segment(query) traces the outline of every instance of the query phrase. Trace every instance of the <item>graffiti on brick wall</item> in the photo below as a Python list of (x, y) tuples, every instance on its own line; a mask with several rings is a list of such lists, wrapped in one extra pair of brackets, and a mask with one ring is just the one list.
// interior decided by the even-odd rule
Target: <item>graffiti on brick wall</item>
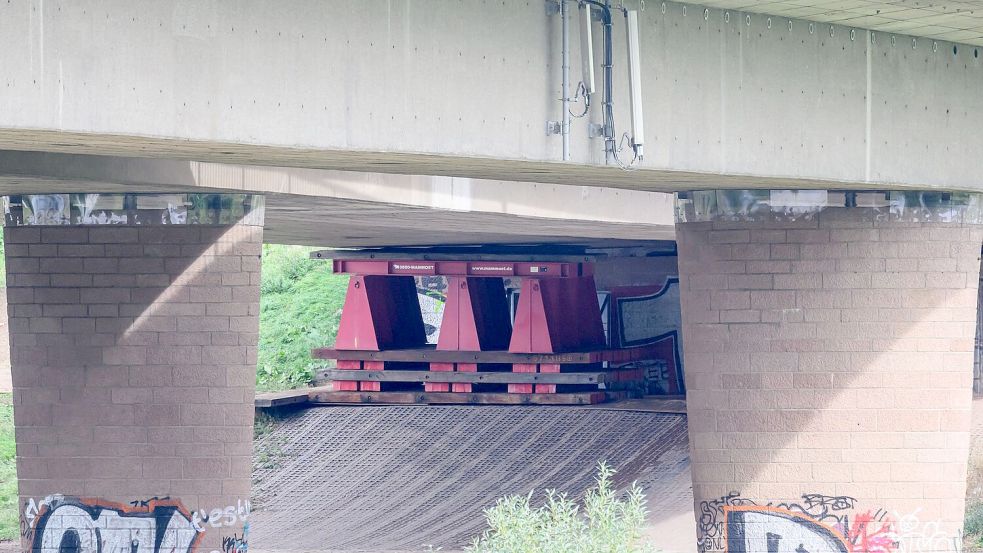
[(251, 513), (251, 504), (249, 500), (239, 500), (236, 505), (231, 505), (220, 508), (216, 508), (209, 510), (203, 509), (192, 513), (192, 522), (198, 532), (204, 532), (206, 527), (217, 528), (231, 527), (241, 522), (246, 523)]
[(961, 537), (949, 535), (942, 531), (938, 521), (922, 523), (917, 516), (920, 511), (906, 515), (879, 510), (857, 511), (855, 498), (806, 493), (798, 501), (761, 504), (734, 492), (724, 497), (700, 503), (698, 526), (700, 553), (722, 551), (726, 553), (909, 553), (961, 551)]
[(223, 540), (224, 553), (243, 553), (247, 551), (248, 519), (250, 512), (250, 502), (239, 500), (237, 504), (215, 509), (192, 511), (187, 509), (179, 502), (166, 497), (133, 501), (127, 504), (98, 500), (53, 495), (36, 502), (33, 498), (26, 502), (21, 523), (21, 535), (32, 544), (32, 553), (193, 553), (207, 529), (229, 527), (244, 523), (244, 530), (241, 537), (234, 535)]
[(437, 343), (446, 300), (447, 278), (439, 276), (416, 276), (417, 291), (427, 337), (427, 343), (432, 344)]
[(254, 225), (260, 224), (265, 211), (263, 197), (247, 194), (50, 194), (46, 195), (14, 195), (0, 197), (5, 223), (9, 226), (88, 225), (174, 225), (229, 224), (237, 222)]
[[(191, 514), (178, 503), (168, 500), (151, 500), (137, 506), (91, 500), (82, 500), (74, 498), (59, 498), (46, 501), (33, 513), (32, 534), (32, 551), (36, 553), (81, 553), (110, 551), (119, 552), (188, 553), (193, 551), (200, 534), (194, 527)], [(32, 516), (29, 504), (26, 516)]]
[(980, 209), (979, 200), (973, 194), (961, 195), (948, 194), (939, 191), (931, 192), (896, 191), (888, 192), (865, 191), (847, 192), (832, 192), (821, 190), (718, 190), (690, 192), (680, 197), (677, 203), (677, 217), (684, 222), (713, 221), (783, 221), (812, 220), (824, 211), (837, 208), (863, 208), (877, 221), (937, 222), (979, 224), (983, 213)]
[[(248, 543), (249, 523), (247, 522), (244, 526), (243, 533), (241, 537), (235, 534), (223, 538), (222, 545), (222, 553), (248, 553)], [(216, 553), (220, 552), (212, 552)]]
[(952, 550), (953, 537), (943, 530), (939, 521), (935, 520), (920, 520), (921, 508), (914, 511), (906, 514), (894, 513), (897, 530), (902, 539), (902, 544), (906, 551), (910, 552), (933, 551), (948, 551)]
[(654, 290), (650, 287), (627, 287), (613, 290), (615, 322), (614, 336), (619, 347), (629, 347), (656, 344), (662, 347), (662, 358), (639, 363), (645, 374), (649, 394), (684, 394), (683, 362), (681, 354), (681, 315), (679, 277), (672, 276), (660, 287)]

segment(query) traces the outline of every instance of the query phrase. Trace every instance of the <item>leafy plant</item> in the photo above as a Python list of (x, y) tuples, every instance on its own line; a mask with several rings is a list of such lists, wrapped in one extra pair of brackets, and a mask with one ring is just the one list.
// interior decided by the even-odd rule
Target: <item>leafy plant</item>
[(315, 260), (308, 257), (313, 248), (296, 246), (264, 245), (261, 287), (260, 316), (260, 333), (257, 372), (257, 390), (264, 391), (289, 389), (307, 385), (313, 379), (315, 371), (325, 365), (310, 358), (311, 348), (331, 346), (334, 342), (348, 281), (347, 275), (333, 275), (329, 261)]
[(967, 478), (966, 511), (964, 521), (964, 533), (965, 537), (964, 544), (969, 552), (983, 550), (983, 456), (978, 449), (974, 448), (970, 455)]
[(16, 476), (16, 457), (14, 432), (12, 394), (3, 392), (0, 396), (0, 541), (17, 539), (20, 534), (18, 504), (18, 482)]
[(640, 488), (633, 484), (625, 495), (620, 494), (612, 487), (612, 477), (615, 471), (602, 462), (598, 467), (596, 486), (586, 492), (581, 505), (555, 490), (547, 490), (544, 505), (532, 507), (532, 493), (525, 496), (509, 496), (499, 500), (495, 506), (485, 511), (489, 527), (467, 550), (473, 553), (536, 553), (541, 552), (562, 553), (647, 553), (655, 549), (642, 541), (641, 532), (646, 516), (645, 498)]
[(5, 249), (2, 229), (0, 229), (0, 286), (6, 286), (5, 254)]
[(966, 536), (976, 545), (983, 545), (983, 504), (979, 503), (967, 505), (964, 523), (964, 531)]

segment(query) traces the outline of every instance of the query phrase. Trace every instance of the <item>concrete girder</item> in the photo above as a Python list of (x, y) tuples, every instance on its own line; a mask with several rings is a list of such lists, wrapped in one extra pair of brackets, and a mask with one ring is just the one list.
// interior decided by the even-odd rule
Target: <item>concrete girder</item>
[[(61, 1), (18, 0), (0, 6), (0, 46), (7, 59), (0, 94), (0, 148), (166, 157), (255, 164), (583, 184), (666, 191), (706, 188), (895, 188), (981, 190), (983, 107), (983, 60), (966, 47), (953, 54), (951, 44), (867, 32), (861, 29), (739, 12), (724, 12), (671, 3), (641, 12), (646, 160), (630, 174), (604, 164), (601, 140), (587, 138), (587, 118), (573, 125), (572, 163), (560, 163), (560, 138), (544, 134), (545, 121), (559, 119), (559, 22), (539, 3), (361, 2), (341, 8), (304, 0), (272, 5), (254, 0), (233, 5), (172, 0), (150, 3), (103, 0), (83, 5)], [(615, 25), (615, 104), (618, 129), (628, 128), (621, 21)]]
[(730, 10), (746, 10), (758, 13), (789, 17), (807, 18), (820, 22), (868, 28), (886, 34), (907, 33), (915, 36), (946, 41), (954, 41), (983, 46), (983, 23), (974, 11), (980, 5), (971, 1), (947, 2), (943, 4), (931, 4), (886, 0), (851, 0), (807, 4), (793, 0), (747, 0), (735, 2), (731, 0), (701, 0), (705, 5), (713, 7), (713, 14), (725, 14)]
[(54, 192), (217, 192), (231, 190), (266, 194), (266, 242), (340, 247), (399, 246), (446, 244), (527, 243), (621, 244), (674, 238), (672, 195), (662, 193), (523, 182), (233, 165), (190, 161), (0, 151), (0, 195)]

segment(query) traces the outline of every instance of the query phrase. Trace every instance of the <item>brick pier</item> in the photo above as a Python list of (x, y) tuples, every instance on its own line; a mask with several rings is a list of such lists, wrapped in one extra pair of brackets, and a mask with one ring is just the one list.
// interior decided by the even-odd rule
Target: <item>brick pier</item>
[(106, 547), (139, 545), (139, 551), (221, 550), (224, 543), (245, 543), (249, 510), (255, 368), (257, 346), (262, 225), (248, 224), (157, 226), (8, 226), (5, 230), (9, 313), (23, 540), (24, 550), (55, 551), (77, 543), (83, 549), (99, 536)]
[(962, 527), (969, 439), (974, 338), (983, 228), (974, 224), (885, 220), (883, 211), (849, 206), (794, 220), (680, 222), (677, 227), (694, 491), (702, 551), (735, 550), (762, 536), (776, 536), (812, 551), (821, 543), (832, 551), (888, 527), (907, 551), (954, 551)]

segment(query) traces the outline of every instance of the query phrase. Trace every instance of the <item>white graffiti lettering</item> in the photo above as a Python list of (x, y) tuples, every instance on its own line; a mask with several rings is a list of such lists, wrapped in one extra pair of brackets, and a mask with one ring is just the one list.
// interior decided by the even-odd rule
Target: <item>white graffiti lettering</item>
[(953, 536), (943, 530), (941, 521), (921, 521), (919, 517), (920, 508), (913, 512), (905, 515), (895, 512), (894, 516), (898, 535), (898, 553), (909, 553), (944, 552), (961, 553), (963, 539), (959, 536)]
[(55, 502), (64, 501), (64, 496), (58, 494), (47, 496), (37, 502), (32, 497), (25, 503), (25, 507), (21, 524), (21, 536), (32, 541), (34, 534), (34, 529), (39, 515), (42, 509)]
[(246, 522), (250, 516), (251, 508), (251, 504), (249, 500), (238, 500), (236, 505), (231, 505), (224, 508), (218, 508), (210, 510), (203, 510), (195, 511), (192, 515), (191, 523), (197, 532), (203, 532), (206, 530), (205, 525), (214, 528), (230, 527), (235, 525), (240, 522)]

